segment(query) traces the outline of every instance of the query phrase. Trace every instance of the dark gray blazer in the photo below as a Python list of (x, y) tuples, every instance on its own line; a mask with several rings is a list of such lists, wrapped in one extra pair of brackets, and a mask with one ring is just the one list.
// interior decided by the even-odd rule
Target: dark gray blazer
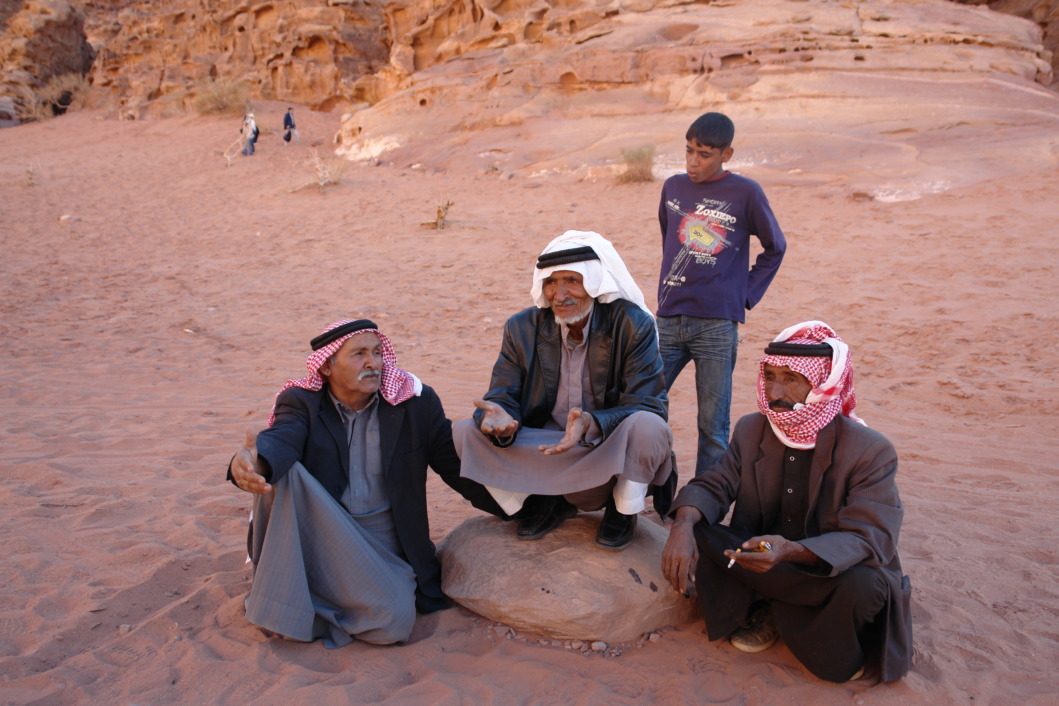
[[(809, 479), (809, 502), (804, 539), (800, 542), (829, 565), (831, 577), (859, 563), (883, 570), (891, 592), (885, 612), (884, 646), (881, 654), (882, 680), (895, 681), (909, 670), (912, 653), (910, 585), (901, 568), (897, 547), (903, 512), (896, 483), (897, 457), (893, 446), (882, 434), (840, 415), (818, 434)], [(757, 412), (738, 420), (726, 455), (702, 476), (692, 479), (679, 493), (673, 504), (673, 512), (684, 504), (697, 507), (710, 525), (721, 521), (734, 501), (733, 513), (729, 526), (738, 533), (750, 536), (766, 533), (780, 513), (784, 446), (774, 434), (765, 416)]]
[[(460, 462), (452, 441), (450, 420), (446, 417), (440, 400), (432, 388), (424, 385), (422, 394), (395, 406), (379, 398), (378, 415), (382, 464), (386, 491), (394, 516), (398, 537), (404, 556), (415, 572), (417, 583), (416, 601), (419, 612), (428, 613), (448, 606), (440, 585), (440, 565), (436, 557), (436, 549), (429, 535), (426, 494), (426, 470), (428, 465), (450, 486), (479, 509), (500, 516), (505, 515), (483, 486), (459, 475)], [(288, 472), (298, 460), (337, 501), (348, 486), (349, 452), (345, 426), (330, 398), (326, 382), (321, 390), (315, 392), (295, 387), (284, 391), (277, 397), (274, 424), (257, 436), (257, 449), (267, 468), (267, 481), (274, 482)]]

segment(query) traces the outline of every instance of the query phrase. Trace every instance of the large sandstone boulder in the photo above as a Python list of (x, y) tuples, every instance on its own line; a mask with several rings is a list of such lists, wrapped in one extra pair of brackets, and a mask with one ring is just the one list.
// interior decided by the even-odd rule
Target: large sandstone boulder
[(538, 541), (519, 541), (515, 536), (515, 524), (486, 516), (467, 520), (445, 537), (438, 547), (443, 569), (443, 590), (457, 603), (485, 617), (523, 631), (558, 639), (599, 640), (611, 643), (633, 641), (662, 627), (689, 622), (700, 615), (696, 599), (686, 599), (671, 588), (661, 574), (660, 556), (669, 532), (641, 516), (632, 545), (619, 552), (606, 551), (593, 543), (602, 512), (578, 515)]
[(47, 86), (50, 80), (70, 76), (84, 76), (91, 66), (95, 54), (86, 38), (82, 13), (78, 7), (65, 0), (0, 0), (0, 125), (8, 125), (33, 112), (27, 104)]
[[(695, 116), (713, 109), (729, 114), (737, 125), (735, 170), (753, 165), (759, 178), (790, 182), (825, 179), (852, 198), (904, 201), (1032, 168), (1048, 168), (1056, 162), (1054, 147), (1040, 138), (1026, 137), (1023, 123), (1055, 120), (1059, 107), (1040, 27), (1026, 19), (942, 0), (838, 2), (771, 0), (752, 3), (596, 2), (603, 15), (573, 16), (586, 4), (537, 3), (536, 22), (526, 22), (526, 4), (514, 1), (488, 5), (499, 20), (479, 20), (475, 27), (492, 32), (493, 42), (477, 39), (459, 23), (468, 15), (446, 10), (463, 6), (455, 0), (420, 22), (405, 19), (395, 32), (390, 72), (413, 71), (391, 96), (343, 117), (337, 154), (353, 160), (376, 160), (400, 166), (528, 177), (551, 172), (610, 179), (621, 167), (621, 151), (644, 145), (656, 146), (655, 175), (661, 178), (683, 170), (684, 133)], [(980, 141), (963, 143), (960, 126), (989, 125), (1004, 150), (986, 151)], [(891, 166), (884, 171), (874, 167), (880, 160)]]
[(1040, 26), (1043, 32), (1043, 43), (1045, 48), (1052, 53), (1052, 88), (1059, 88), (1059, 0), (956, 0), (961, 3), (979, 5), (985, 4), (995, 11), (1011, 14), (1031, 20)]

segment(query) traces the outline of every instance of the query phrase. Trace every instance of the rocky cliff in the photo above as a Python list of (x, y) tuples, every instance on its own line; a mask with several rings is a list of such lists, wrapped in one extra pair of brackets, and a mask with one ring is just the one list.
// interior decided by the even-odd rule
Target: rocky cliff
[[(1041, 46), (1041, 29), (1030, 21), (980, 8), (937, 0), (834, 2), (762, 0), (752, 3), (714, 3), (637, 0), (586, 3), (450, 0), (428, 9), (388, 7), (386, 18), (393, 41), (389, 66), (374, 76), (382, 100), (345, 118), (338, 151), (354, 159), (389, 158), (433, 165), (444, 163), (461, 145), (468, 150), (488, 149), (474, 134), (486, 128), (520, 128), (542, 146), (511, 167), (545, 168), (564, 149), (584, 155), (588, 145), (578, 134), (577, 120), (608, 116), (611, 131), (630, 141), (639, 132), (646, 142), (658, 142), (657, 128), (669, 114), (721, 108), (734, 114), (808, 118), (815, 111), (889, 123), (899, 131), (902, 101), (942, 101), (932, 109), (939, 116), (952, 109), (966, 82), (995, 80), (993, 93), (968, 100), (987, 108), (1007, 90), (1051, 84), (1050, 56)], [(563, 129), (554, 133), (543, 122), (562, 117)], [(682, 134), (684, 126), (666, 127)]]
[[(12, 85), (36, 86), (58, 71), (83, 70), (97, 51), (89, 81), (131, 117), (151, 112), (161, 99), (187, 102), (204, 83), (220, 77), (247, 81), (252, 95), (348, 113), (392, 99), (405, 110), (425, 108), (439, 101), (467, 108), (459, 124), (517, 120), (519, 115), (584, 102), (583, 92), (632, 89), (638, 100), (688, 105), (709, 94), (733, 100), (750, 93), (766, 77), (834, 72), (845, 75), (999, 76), (1052, 85), (1052, 57), (1041, 41), (1055, 41), (1059, 0), (991, 0), (990, 5), (1031, 19), (1027, 21), (990, 11), (971, 0), (965, 5), (942, 0), (699, 2), (691, 0), (398, 0), (386, 3), (363, 0), (25, 0), (0, 0), (0, 94), (13, 94)], [(351, 122), (343, 134), (344, 145), (374, 126), (368, 118)]]
[(89, 38), (100, 51), (91, 75), (94, 86), (117, 97), (126, 109), (143, 110), (153, 100), (169, 94), (191, 94), (205, 81), (222, 77), (248, 81), (255, 97), (279, 99), (329, 110), (369, 99), (360, 87), (360, 78), (371, 75), (387, 64), (389, 51), (383, 31), (382, 9), (375, 3), (352, 0), (281, 0), (253, 3), (237, 0), (172, 0), (168, 2), (126, 2), (96, 3), (100, 12), (89, 26)]
[(16, 123), (19, 118), (32, 111), (31, 97), (42, 90), (53, 79), (70, 75), (82, 76), (90, 69), (95, 52), (86, 40), (83, 17), (79, 7), (63, 0), (0, 0), (0, 127)]

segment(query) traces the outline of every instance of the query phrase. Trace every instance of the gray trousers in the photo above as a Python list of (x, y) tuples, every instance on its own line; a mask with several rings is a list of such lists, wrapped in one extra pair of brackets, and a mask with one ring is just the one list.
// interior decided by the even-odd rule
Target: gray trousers
[(497, 447), (478, 428), (473, 419), (460, 420), (453, 425), (453, 441), (461, 460), (461, 475), (485, 485), (508, 513), (519, 510), (497, 496), (496, 489), (517, 494), (562, 495), (583, 511), (601, 508), (613, 491), (619, 510), (629, 515), (643, 510), (643, 499), (649, 485), (659, 485), (665, 481), (671, 469), (672, 431), (664, 419), (650, 412), (638, 411), (625, 418), (606, 439), (593, 448), (577, 445), (562, 454), (544, 455), (537, 446), (557, 443), (564, 435), (563, 430), (520, 428), (514, 444), (504, 448)]
[(249, 551), (254, 567), (253, 584), (245, 603), (248, 621), (295, 640), (310, 641), (322, 637), (328, 647), (340, 647), (355, 638), (369, 643), (388, 644), (408, 639), (415, 621), (415, 576), (412, 568), (357, 522), (299, 462), (273, 486), (269, 494), (255, 495)]

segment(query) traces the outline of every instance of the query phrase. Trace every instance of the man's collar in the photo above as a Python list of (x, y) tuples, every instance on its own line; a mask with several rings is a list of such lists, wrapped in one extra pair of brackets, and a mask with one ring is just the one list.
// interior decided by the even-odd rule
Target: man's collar
[(379, 397), (378, 392), (373, 393), (368, 403), (360, 410), (355, 410), (341, 402), (334, 394), (328, 385), (328, 393), (337, 410), (343, 415), (347, 417), (355, 417), (365, 412), (370, 411), (373, 407), (377, 405), (377, 401)]

